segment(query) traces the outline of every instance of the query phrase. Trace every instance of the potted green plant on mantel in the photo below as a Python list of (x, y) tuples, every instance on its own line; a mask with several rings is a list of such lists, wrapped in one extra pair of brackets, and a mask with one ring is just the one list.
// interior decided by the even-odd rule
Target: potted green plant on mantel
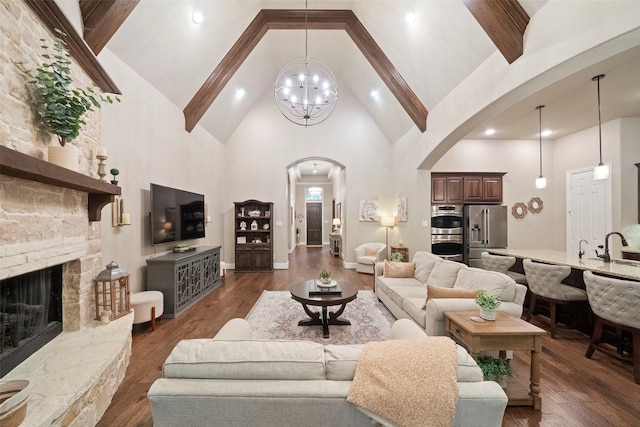
[(477, 361), (478, 365), (481, 368), (485, 381), (494, 381), (501, 385), (504, 388), (506, 388), (507, 382), (507, 377), (512, 377), (512, 369), (509, 363), (504, 359), (491, 356), (480, 356)]
[(480, 318), (487, 320), (496, 320), (496, 311), (499, 306), (501, 302), (499, 297), (490, 295), (486, 293), (486, 291), (482, 290), (477, 293), (475, 300), (476, 304), (480, 307)]
[(35, 105), (42, 124), (46, 131), (57, 136), (60, 146), (49, 146), (49, 162), (77, 171), (78, 167), (78, 153), (76, 147), (68, 147), (67, 143), (78, 137), (81, 126), (87, 123), (82, 119), (88, 112), (101, 107), (101, 103), (111, 103), (121, 100), (116, 96), (103, 95), (95, 83), (85, 88), (72, 88), (71, 60), (64, 41), (61, 37), (66, 36), (62, 31), (55, 29), (57, 36), (54, 40), (53, 52), (48, 46), (45, 39), (41, 39), (43, 52), (41, 56), (45, 60), (37, 69), (35, 77), (31, 71), (22, 70), (33, 79), (28, 82), (35, 86)]

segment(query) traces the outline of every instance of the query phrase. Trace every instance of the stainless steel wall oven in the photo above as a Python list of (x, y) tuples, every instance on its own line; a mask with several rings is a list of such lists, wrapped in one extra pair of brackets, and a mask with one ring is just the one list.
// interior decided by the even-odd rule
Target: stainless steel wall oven
[(433, 205), (431, 212), (431, 229), (432, 253), (440, 256), (445, 259), (462, 262), (463, 260), (464, 249), (463, 234), (464, 230), (463, 225), (463, 205)]

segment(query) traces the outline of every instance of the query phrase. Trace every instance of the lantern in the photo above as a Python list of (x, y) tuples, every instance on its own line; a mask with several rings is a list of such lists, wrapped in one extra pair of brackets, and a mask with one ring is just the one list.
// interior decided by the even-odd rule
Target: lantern
[(93, 281), (95, 289), (96, 320), (105, 320), (105, 317), (114, 320), (127, 314), (130, 312), (130, 295), (129, 274), (125, 271), (119, 268), (117, 262), (113, 261), (107, 265), (105, 270), (101, 271)]

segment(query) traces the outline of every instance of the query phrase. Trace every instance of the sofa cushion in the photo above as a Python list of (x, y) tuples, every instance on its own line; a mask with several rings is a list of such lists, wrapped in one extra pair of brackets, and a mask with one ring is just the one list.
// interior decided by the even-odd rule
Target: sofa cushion
[(427, 283), (432, 270), (436, 264), (442, 260), (442, 258), (428, 252), (423, 251), (419, 251), (414, 254), (413, 261), (416, 266), (415, 269), (415, 279), (424, 284)]
[(399, 307), (403, 307), (403, 300), (406, 298), (424, 298), (424, 291), (422, 287), (414, 286), (390, 286), (388, 289), (387, 294), (391, 300), (395, 302)]
[(516, 290), (515, 282), (507, 275), (497, 272), (489, 271), (477, 268), (467, 268), (458, 272), (458, 276), (454, 288), (484, 290), (490, 295), (496, 296), (500, 297), (501, 301), (509, 302), (514, 301)]
[(384, 263), (384, 271), (383, 275), (386, 277), (395, 278), (414, 278), (415, 264), (410, 262), (396, 262), (385, 260)]
[(419, 297), (409, 297), (404, 299), (402, 306), (403, 310), (419, 325), (424, 328), (425, 326), (425, 318), (426, 312), (423, 308), (425, 300), (423, 295)]
[(354, 375), (358, 358), (364, 347), (364, 344), (360, 344), (356, 345), (325, 345), (324, 347), (326, 366), (326, 372), (327, 380), (340, 381), (351, 381)]
[(380, 276), (376, 276), (376, 282), (378, 289), (385, 293), (389, 293), (389, 287), (404, 286), (410, 287), (414, 287), (422, 290), (424, 289), (424, 285), (416, 280), (411, 278), (392, 278)]
[(428, 283), (427, 288), (427, 298), (475, 298), (480, 289), (449, 288), (446, 288), (432, 285)]
[(443, 260), (435, 265), (429, 276), (427, 283), (437, 286), (452, 288), (456, 281), (459, 270), (468, 268), (464, 264), (452, 261)]
[(219, 341), (208, 339), (181, 340), (172, 351), (163, 366), (164, 376), (170, 378), (230, 379), (249, 380), (263, 379), (272, 380), (325, 380), (325, 357), (323, 345), (308, 341), (264, 341), (260, 340), (240, 341)]

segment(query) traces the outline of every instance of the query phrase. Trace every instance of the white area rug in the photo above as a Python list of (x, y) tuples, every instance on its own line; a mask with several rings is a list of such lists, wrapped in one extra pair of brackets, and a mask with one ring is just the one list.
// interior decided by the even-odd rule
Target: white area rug
[[(322, 326), (298, 326), (298, 321), (308, 319), (301, 304), (292, 299), (289, 291), (264, 291), (245, 319), (251, 324), (255, 338), (271, 339), (308, 340), (324, 344), (361, 344), (373, 341), (380, 341), (387, 340), (390, 335), (390, 327), (396, 319), (382, 303), (378, 301), (373, 291), (364, 291), (360, 290), (355, 300), (347, 304), (341, 318), (351, 321), (351, 326), (329, 325), (330, 339), (323, 338)], [(328, 311), (337, 311), (341, 306), (328, 307)], [(309, 307), (314, 311), (319, 311), (321, 307)]]

